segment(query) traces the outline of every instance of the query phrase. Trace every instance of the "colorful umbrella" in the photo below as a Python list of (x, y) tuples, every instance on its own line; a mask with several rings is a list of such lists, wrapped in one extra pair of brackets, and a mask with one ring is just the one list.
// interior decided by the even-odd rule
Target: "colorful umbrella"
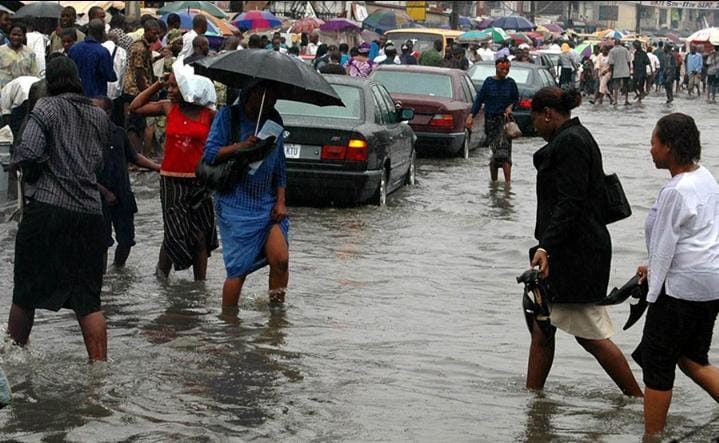
[(526, 44), (532, 43), (532, 39), (525, 33), (519, 32), (515, 32), (517, 33), (512, 33), (510, 34), (510, 38), (521, 43), (528, 43)]
[(705, 43), (708, 42), (713, 45), (719, 45), (719, 27), (710, 27), (698, 31), (688, 37), (687, 37), (686, 41), (691, 42)]
[(505, 30), (526, 31), (530, 31), (536, 28), (535, 24), (531, 22), (525, 18), (520, 16), (508, 16), (504, 17), (501, 17), (497, 19), (492, 23), (492, 27), (501, 28)]
[(362, 28), (360, 23), (344, 18), (335, 18), (327, 21), (322, 25), (318, 28), (322, 31), (329, 32), (356, 32), (361, 30)]
[[(227, 22), (210, 15), (208, 12), (191, 8), (190, 10), (174, 12), (180, 17), (181, 23), (180, 28), (184, 31), (192, 29), (192, 21), (195, 15), (206, 15), (208, 22), (208, 29), (206, 33), (207, 35), (216, 36), (225, 36), (236, 35), (240, 33), (239, 29)], [(162, 16), (161, 20), (166, 23), (171, 12)]]
[(620, 32), (615, 30), (610, 29), (605, 31), (600, 35), (604, 38), (615, 39), (615, 40), (624, 38), (624, 34)]
[(594, 43), (590, 42), (583, 42), (576, 47), (575, 46), (574, 51), (578, 53), (583, 57), (589, 57), (592, 55), (595, 45)]
[(485, 29), (491, 27), (493, 22), (497, 19), (493, 18), (488, 18), (482, 20), (477, 24), (477, 28), (480, 29)]
[(525, 34), (535, 41), (540, 40), (544, 40), (544, 35), (540, 32), (528, 31), (530, 32), (523, 33)]
[(264, 11), (254, 10), (240, 14), (233, 20), (232, 24), (239, 29), (244, 30), (264, 30), (276, 28), (282, 26), (282, 20), (271, 13)]
[(393, 29), (407, 27), (412, 27), (413, 19), (403, 11), (388, 9), (380, 9), (373, 12), (363, 21), (362, 25), (363, 29), (371, 30), (379, 34), (383, 34), (386, 31)]
[(498, 43), (503, 42), (509, 39), (509, 36), (503, 29), (495, 27), (491, 27), (481, 31), (489, 36), (493, 42)]
[(222, 19), (227, 18), (227, 14), (210, 1), (175, 1), (169, 2), (157, 11), (157, 14), (162, 15), (189, 9), (198, 9), (207, 12), (213, 16)]
[(469, 31), (462, 34), (457, 37), (457, 43), (465, 43), (476, 44), (491, 41), (492, 37), (491, 33), (484, 31), (476, 30), (472, 30), (474, 31)]
[(300, 19), (293, 23), (288, 32), (295, 33), (310, 33), (314, 30), (321, 27), (321, 25), (325, 24), (325, 21), (315, 17), (307, 17)]
[(555, 23), (551, 23), (543, 26), (551, 32), (555, 33), (555, 32), (560, 34), (564, 31), (562, 27), (559, 24)]

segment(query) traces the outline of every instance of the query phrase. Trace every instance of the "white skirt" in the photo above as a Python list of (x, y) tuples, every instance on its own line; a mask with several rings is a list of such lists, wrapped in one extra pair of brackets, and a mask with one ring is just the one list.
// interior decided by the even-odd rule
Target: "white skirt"
[(596, 340), (610, 338), (615, 332), (613, 324), (610, 318), (606, 307), (590, 304), (552, 304), (550, 312), (550, 323), (554, 326), (576, 337)]

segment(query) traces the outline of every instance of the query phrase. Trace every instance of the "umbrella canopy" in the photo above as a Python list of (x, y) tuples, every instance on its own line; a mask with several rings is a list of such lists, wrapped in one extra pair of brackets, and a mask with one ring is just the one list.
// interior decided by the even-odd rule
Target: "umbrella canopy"
[(510, 35), (510, 39), (512, 39), (521, 43), (525, 43), (529, 44), (532, 43), (532, 39), (525, 33), (521, 32), (517, 32), (515, 33), (511, 33)]
[(592, 54), (594, 50), (595, 44), (591, 42), (583, 42), (574, 48), (574, 51), (578, 53), (583, 57), (590, 57)]
[[(207, 17), (208, 25), (207, 31), (205, 34), (209, 36), (228, 36), (238, 34), (239, 30), (232, 25), (222, 20), (216, 18), (203, 11), (193, 9), (186, 11), (181, 11), (175, 12), (181, 19), (180, 29), (184, 31), (191, 30), (192, 28), (192, 20), (197, 15), (204, 15)], [(166, 23), (171, 12), (162, 16), (161, 20)]]
[(619, 31), (618, 31), (610, 29), (609, 30), (603, 31), (601, 35), (601, 37), (605, 38), (614, 39), (622, 39), (624, 38), (624, 34)]
[(295, 21), (289, 29), (289, 32), (294, 33), (311, 33), (313, 30), (321, 27), (321, 25), (325, 24), (325, 21), (315, 17), (306, 17)]
[(503, 42), (511, 38), (503, 29), (495, 27), (491, 27), (481, 31), (489, 36), (493, 42), (498, 43)]
[(564, 30), (561, 25), (560, 25), (556, 23), (551, 23), (543, 26), (551, 32), (561, 33), (565, 31)]
[(189, 9), (198, 9), (207, 12), (213, 16), (222, 19), (227, 18), (227, 15), (213, 3), (208, 1), (174, 1), (168, 3), (156, 12), (160, 15), (169, 14), (167, 13), (176, 12)]
[(494, 18), (488, 18), (482, 20), (477, 24), (477, 28), (480, 29), (485, 29), (491, 27), (493, 23), (496, 19)]
[(31, 16), (35, 18), (59, 18), (63, 8), (58, 2), (40, 1), (30, 3), (22, 7), (15, 12), (15, 17), (20, 17)]
[(672, 42), (676, 44), (680, 43), (680, 36), (677, 34), (672, 32), (668, 32), (667, 34), (666, 32), (666, 38)]
[(488, 42), (492, 40), (492, 35), (484, 31), (477, 30), (473, 30), (464, 33), (457, 37), (457, 43), (472, 43), (476, 44), (479, 43)]
[(508, 16), (506, 17), (501, 17), (497, 19), (492, 23), (492, 27), (501, 28), (505, 30), (526, 31), (530, 31), (535, 29), (536, 25), (525, 18), (520, 16)]
[(476, 22), (474, 21), (469, 17), (460, 15), (458, 21), (459, 28), (463, 30), (467, 30), (468, 31), (476, 28)]
[(367, 29), (375, 32), (379, 34), (383, 34), (386, 31), (397, 28), (410, 27), (413, 22), (412, 18), (403, 11), (387, 9), (379, 9), (368, 15), (362, 24), (363, 29)]
[(359, 32), (362, 28), (360, 23), (344, 18), (334, 18), (336, 19), (331, 19), (325, 22), (319, 29), (326, 32)]
[(292, 58), (277, 51), (269, 51), (262, 49), (246, 49), (241, 51), (232, 51), (219, 55), (205, 58), (193, 63), (197, 74), (202, 75), (233, 87), (243, 88), (256, 79), (270, 80), (279, 83), (277, 88), (278, 98), (304, 102), (322, 106), (328, 106), (332, 105), (345, 106), (328, 81), (310, 65)]
[(700, 30), (689, 36), (686, 40), (689, 42), (693, 42), (704, 43), (708, 42), (713, 45), (719, 45), (719, 27), (711, 27)]
[(282, 26), (282, 20), (270, 12), (255, 10), (238, 15), (233, 21), (232, 24), (239, 29), (246, 30), (263, 30), (276, 28)]

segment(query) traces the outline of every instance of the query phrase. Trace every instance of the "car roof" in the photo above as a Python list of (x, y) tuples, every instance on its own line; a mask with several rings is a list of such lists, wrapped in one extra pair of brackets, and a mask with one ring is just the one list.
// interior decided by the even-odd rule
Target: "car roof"
[(377, 83), (374, 79), (367, 78), (355, 77), (347, 75), (331, 74), (321, 74), (329, 83), (334, 84), (354, 86), (358, 87), (363, 88), (371, 84)]
[(418, 65), (402, 65), (384, 64), (380, 64), (375, 67), (375, 71), (381, 70), (398, 71), (404, 71), (424, 73), (431, 73), (450, 74), (463, 73), (464, 71), (460, 69), (441, 67)]

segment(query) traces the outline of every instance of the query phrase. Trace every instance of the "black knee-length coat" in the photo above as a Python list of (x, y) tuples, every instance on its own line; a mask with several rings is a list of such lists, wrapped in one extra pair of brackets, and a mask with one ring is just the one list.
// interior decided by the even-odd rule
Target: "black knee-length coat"
[(563, 124), (556, 136), (545, 146), (535, 152), (533, 159), (537, 172), (537, 212), (535, 235), (540, 247), (549, 253), (549, 273), (548, 282), (557, 303), (593, 303), (606, 296), (611, 262), (611, 238), (604, 222), (604, 175), (600, 150), (591, 133), (580, 123), (578, 118), (572, 118)]

